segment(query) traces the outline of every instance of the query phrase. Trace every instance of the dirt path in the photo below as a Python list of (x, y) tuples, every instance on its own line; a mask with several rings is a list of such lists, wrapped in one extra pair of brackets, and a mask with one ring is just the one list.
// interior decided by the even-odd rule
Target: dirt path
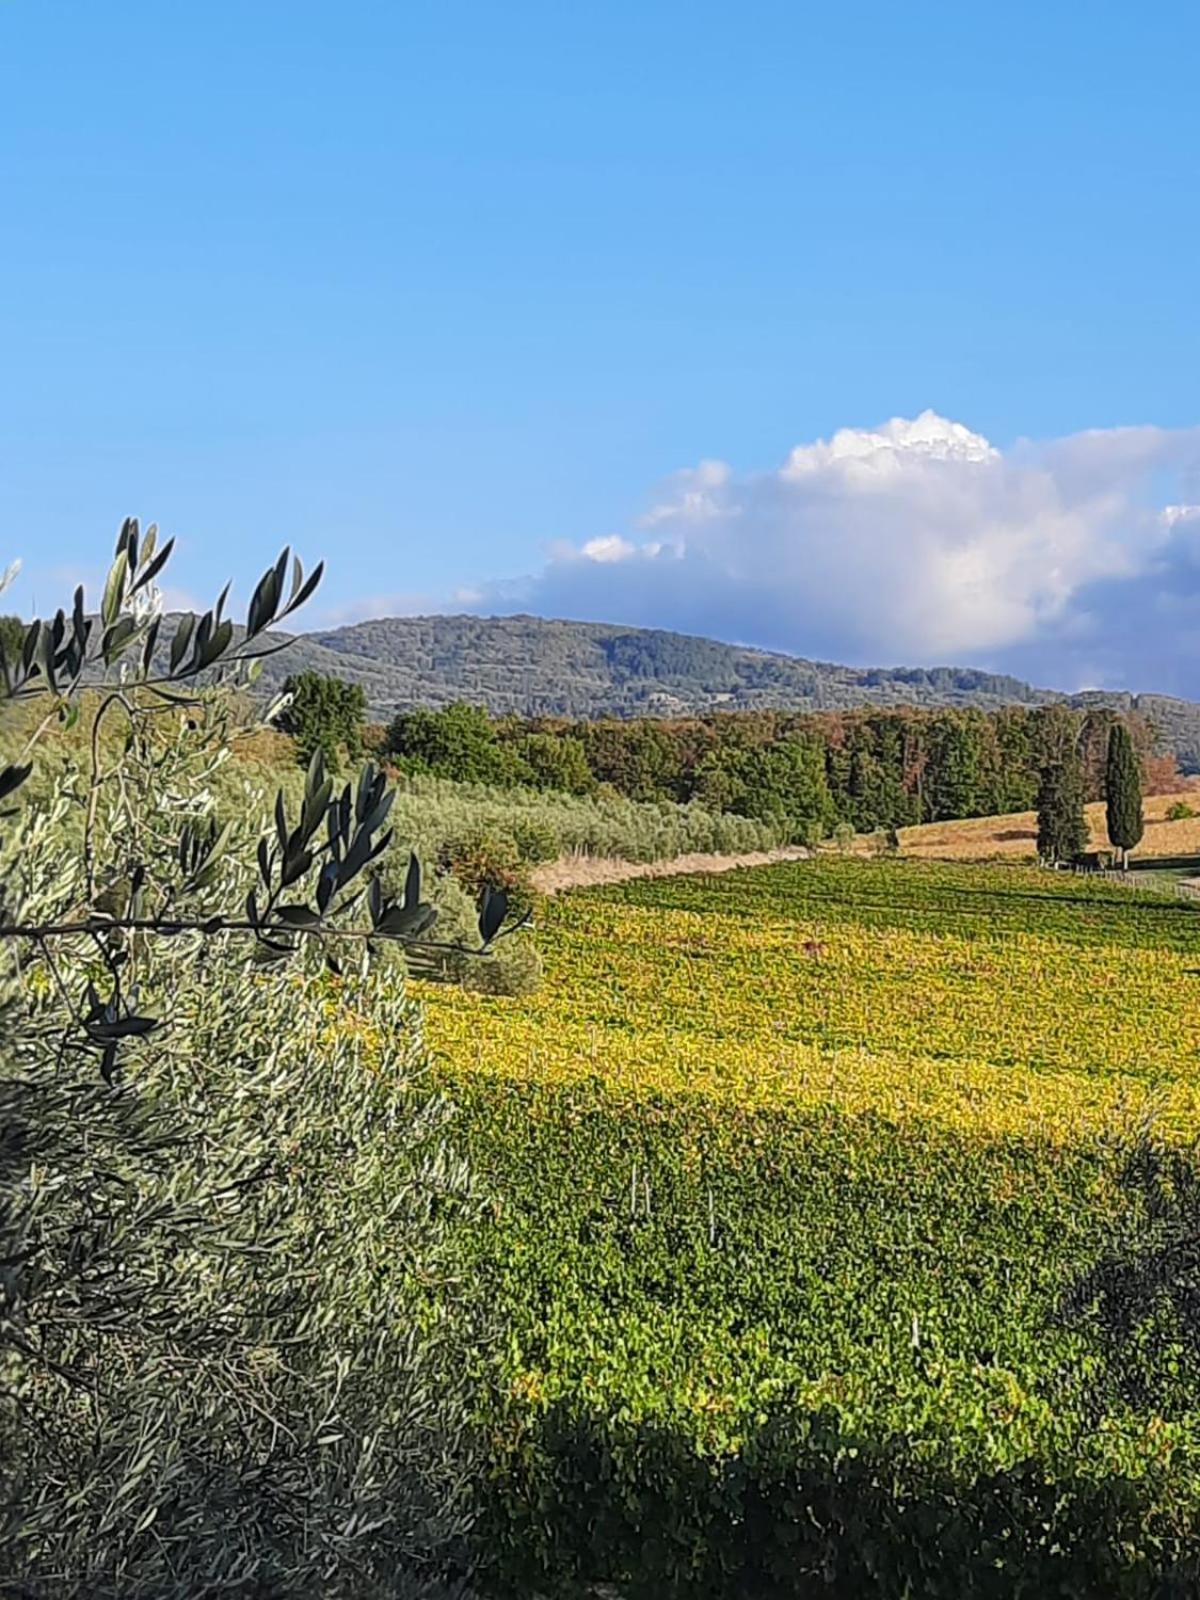
[(785, 847), (768, 851), (738, 855), (693, 853), (669, 859), (649, 862), (632, 862), (620, 859), (588, 856), (568, 856), (535, 868), (531, 876), (533, 885), (539, 892), (550, 895), (573, 888), (616, 883), (643, 877), (664, 877), (694, 873), (721, 873), (736, 869), (806, 859), (811, 852), (802, 847)]

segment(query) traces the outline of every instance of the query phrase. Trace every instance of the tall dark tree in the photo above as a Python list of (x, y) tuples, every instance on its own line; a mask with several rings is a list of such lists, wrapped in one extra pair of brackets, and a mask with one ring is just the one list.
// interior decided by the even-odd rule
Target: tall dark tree
[(1033, 732), (1028, 708), (1021, 706), (1003, 707), (990, 718), (992, 736), (990, 781), (991, 787), (989, 810), (996, 814), (1026, 811), (1034, 807), (1038, 782), (1038, 769), (1033, 757)]
[(1141, 840), (1144, 830), (1140, 766), (1125, 722), (1116, 722), (1111, 729), (1108, 742), (1105, 789), (1107, 830), (1111, 844), (1120, 851), (1123, 868), (1128, 866), (1128, 854)]
[(1054, 864), (1070, 863), (1084, 853), (1088, 840), (1088, 828), (1084, 810), (1083, 774), (1077, 754), (1069, 748), (1064, 749), (1058, 760), (1049, 762), (1042, 770), (1037, 798), (1038, 852), (1041, 859)]
[(985, 719), (967, 712), (947, 712), (938, 715), (931, 724), (930, 758), (925, 793), (933, 820), (964, 818), (979, 814), (982, 784), (982, 729)]

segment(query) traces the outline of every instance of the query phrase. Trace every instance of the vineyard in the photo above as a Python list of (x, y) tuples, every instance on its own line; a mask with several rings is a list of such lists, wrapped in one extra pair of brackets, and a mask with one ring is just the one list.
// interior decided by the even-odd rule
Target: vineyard
[(995, 1596), (1189, 1593), (1200, 1496), (1200, 1354), (1188, 1328), (1195, 1278), (1131, 1297), (1129, 1288), (1189, 1203), (1198, 1097), (1200, 919), (1180, 902), (1021, 868), (826, 860), (706, 877), (650, 880), (565, 896), (543, 911), (544, 990), (530, 999), (498, 1000), (430, 988), (425, 995), (442, 1083), (462, 1109), (462, 1139), (494, 1200), (471, 1245), (481, 1294), (507, 1331), (488, 1361), (485, 1427), (493, 1462), (488, 1538), (497, 1568), (519, 1593), (582, 1580), (615, 1580), (626, 1594)]

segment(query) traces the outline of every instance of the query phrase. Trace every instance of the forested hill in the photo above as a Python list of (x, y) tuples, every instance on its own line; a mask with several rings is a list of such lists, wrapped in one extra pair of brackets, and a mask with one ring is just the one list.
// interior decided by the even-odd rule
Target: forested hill
[(409, 705), (437, 706), (464, 699), (497, 712), (583, 716), (675, 715), (714, 709), (840, 709), (869, 704), (971, 705), (988, 708), (1015, 703), (1038, 704), (1052, 698), (1013, 678), (967, 669), (855, 669), (664, 631), (530, 617), (431, 616), (382, 619), (300, 636), (276, 663), (276, 676), (309, 667), (362, 682), (374, 711), (388, 713)]
[(1070, 698), (1074, 704), (1098, 703), (1142, 711), (1162, 729), (1165, 743), (1190, 770), (1200, 768), (1200, 707), (1166, 697), (1091, 694), (1074, 698), (1035, 688), (1015, 678), (962, 667), (852, 669), (665, 631), (530, 617), (429, 616), (372, 620), (335, 630), (297, 636), (291, 648), (265, 662), (264, 685), (277, 688), (288, 674), (309, 669), (363, 684), (373, 716), (385, 717), (413, 705), (437, 707), (462, 699), (497, 712), (578, 716), (670, 716), (707, 711), (759, 709), (834, 710), (870, 705), (969, 706), (987, 710), (1013, 704), (1037, 705)]

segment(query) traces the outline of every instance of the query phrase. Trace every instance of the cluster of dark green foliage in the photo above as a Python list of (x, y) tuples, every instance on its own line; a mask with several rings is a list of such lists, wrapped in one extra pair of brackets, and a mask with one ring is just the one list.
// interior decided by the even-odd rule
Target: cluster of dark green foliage
[[(525, 786), (582, 794), (613, 791), (638, 801), (698, 802), (711, 809), (777, 824), (781, 835), (804, 842), (826, 836), (842, 822), (861, 832), (1030, 809), (1036, 802), (1043, 772), (1065, 760), (1087, 800), (1103, 796), (1110, 728), (1125, 725), (1106, 709), (1074, 713), (1062, 707), (1010, 708), (989, 714), (975, 711), (887, 711), (809, 716), (777, 712), (724, 713), (688, 720), (639, 719), (579, 722), (491, 717), (481, 708), (461, 705), (401, 713), (389, 727), (383, 747), (404, 770), (502, 787)], [(1129, 745), (1149, 757), (1154, 745), (1149, 728), (1134, 719)]]
[(1042, 771), (1036, 800), (1037, 818), (1037, 849), (1041, 860), (1054, 865), (1069, 864), (1081, 859), (1087, 848), (1089, 832), (1084, 809), (1085, 797), (1081, 766), (1074, 751), (1065, 751), (1047, 764)]
[(1128, 852), (1137, 846), (1144, 832), (1140, 765), (1126, 726), (1117, 723), (1110, 732), (1106, 772), (1106, 810), (1107, 830), (1111, 844), (1120, 851), (1123, 864), (1127, 864)]
[(311, 672), (305, 672), (287, 679), (284, 686), (286, 705), (277, 719), (277, 726), (294, 737), (300, 762), (306, 765), (319, 750), (328, 766), (336, 766), (343, 757), (356, 761), (361, 756), (366, 708), (365, 693), (361, 685)]
[(10, 615), (0, 616), (0, 648), (8, 660), (15, 661), (19, 656), (25, 637), (26, 625), (20, 618)]

